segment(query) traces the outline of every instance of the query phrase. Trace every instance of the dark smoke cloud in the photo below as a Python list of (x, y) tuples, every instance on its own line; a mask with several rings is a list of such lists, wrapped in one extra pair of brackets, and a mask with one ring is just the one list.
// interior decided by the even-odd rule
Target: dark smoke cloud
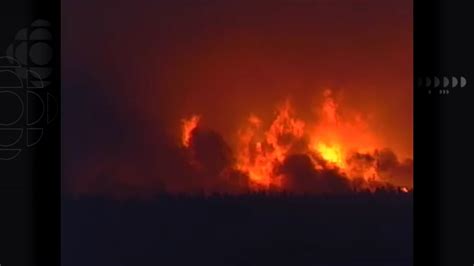
[(65, 193), (77, 194), (108, 195), (120, 197), (137, 194), (144, 197), (170, 189), (181, 190), (181, 181), (192, 174), (185, 157), (177, 146), (177, 140), (167, 132), (167, 128), (159, 121), (148, 121), (128, 106), (126, 99), (118, 105), (98, 82), (86, 78), (76, 79), (77, 83), (73, 86), (65, 86), (63, 98), (67, 103), (62, 106), (63, 112), (68, 114), (67, 119), (63, 119), (62, 124), (63, 136), (62, 140), (63, 158), (63, 184)]
[(395, 185), (402, 186), (412, 187), (413, 165), (413, 159), (406, 159), (401, 162), (393, 151), (389, 149), (384, 149), (376, 153), (377, 163), (377, 170), (380, 175), (389, 182)]
[(333, 194), (347, 193), (351, 191), (350, 181), (336, 169), (329, 169), (317, 170), (310, 157), (305, 154), (296, 154), (287, 157), (277, 171), (280, 174), (284, 176), (283, 182), (285, 187), (290, 191), (301, 193)]
[(381, 150), (377, 150), (372, 153), (352, 153), (347, 160), (347, 164), (349, 165), (351, 173), (361, 175), (369, 169), (374, 169), (377, 175), (382, 179), (381, 182), (389, 183), (395, 186), (401, 186), (412, 187), (413, 165), (413, 159), (408, 159), (401, 161), (391, 149), (386, 148)]
[(232, 168), (234, 163), (233, 152), (222, 136), (216, 132), (211, 130), (198, 127), (192, 131), (189, 149), (184, 150), (191, 164), (193, 173), (192, 179), (192, 183), (197, 184), (194, 190), (206, 193), (243, 193), (249, 191), (249, 181), (248, 176), (243, 173)]
[(190, 144), (190, 148), (194, 159), (205, 172), (206, 175), (211, 176), (217, 176), (226, 169), (231, 167), (233, 162), (232, 153), (231, 149), (226, 143), (221, 135), (216, 132), (209, 130), (204, 130), (200, 128), (196, 128), (192, 133), (192, 136)]

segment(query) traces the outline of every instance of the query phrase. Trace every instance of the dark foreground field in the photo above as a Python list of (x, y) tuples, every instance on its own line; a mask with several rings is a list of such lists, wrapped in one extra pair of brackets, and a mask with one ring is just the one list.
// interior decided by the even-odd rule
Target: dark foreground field
[(374, 266), (411, 265), (413, 256), (412, 195), (398, 192), (371, 194), (364, 193), (350, 196), (329, 197), (252, 194), (243, 196), (217, 196), (205, 197), (161, 196), (151, 201), (87, 199), (64, 199), (63, 204), (62, 266), (124, 266), (213, 265), (226, 266), (243, 265), (247, 266), (282, 265)]

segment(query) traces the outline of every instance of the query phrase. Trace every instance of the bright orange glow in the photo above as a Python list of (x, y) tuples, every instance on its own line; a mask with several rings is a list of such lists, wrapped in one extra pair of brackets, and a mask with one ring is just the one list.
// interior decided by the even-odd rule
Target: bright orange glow
[[(307, 155), (313, 163), (315, 171), (328, 169), (332, 169), (344, 176), (349, 180), (362, 180), (365, 184), (363, 188), (372, 188), (368, 183), (380, 184), (386, 182), (377, 169), (376, 157), (379, 149), (385, 148), (380, 139), (373, 134), (368, 124), (360, 114), (341, 114), (340, 106), (334, 98), (330, 90), (325, 90), (321, 106), (317, 110), (317, 115), (312, 119), (304, 121), (297, 116), (296, 112), (288, 100), (277, 108), (273, 120), (268, 124), (255, 114), (251, 114), (237, 133), (237, 138), (232, 147), (235, 160), (232, 167), (248, 176), (249, 186), (253, 189), (284, 189), (282, 180), (284, 177), (277, 170), (289, 156), (297, 154)], [(183, 120), (182, 142), (184, 147), (189, 147), (192, 131), (198, 125), (200, 117), (196, 115)], [(356, 159), (351, 158), (354, 154), (358, 155)], [(401, 191), (409, 191), (405, 186)]]
[(200, 116), (196, 115), (194, 115), (187, 119), (182, 119), (182, 131), (181, 144), (185, 147), (189, 147), (192, 134), (192, 132), (197, 126), (200, 120)]
[[(360, 178), (367, 180), (374, 178), (374, 169), (370, 168), (355, 171), (346, 163), (348, 152), (361, 152), (372, 151), (377, 146), (377, 142), (361, 118), (357, 117), (352, 121), (346, 121), (339, 115), (338, 105), (332, 97), (331, 91), (327, 90), (324, 94), (324, 101), (318, 112), (320, 116), (318, 120), (307, 122), (297, 118), (293, 109), (288, 101), (278, 108), (275, 118), (267, 130), (261, 128), (262, 121), (254, 115), (249, 117), (247, 126), (240, 132), (237, 153), (237, 163), (236, 168), (248, 174), (252, 182), (258, 187), (281, 187), (280, 177), (274, 173), (275, 167), (283, 162), (288, 155), (292, 152), (304, 153), (322, 158), (328, 165), (337, 168), (349, 177)], [(315, 159), (315, 168), (320, 167)], [(298, 146), (298, 150), (292, 150)]]
[(237, 161), (236, 168), (244, 173), (248, 173), (249, 177), (255, 188), (281, 187), (280, 178), (274, 174), (274, 168), (286, 158), (294, 141), (303, 137), (304, 133), (304, 122), (293, 117), (293, 111), (288, 101), (277, 110), (275, 119), (270, 126), (268, 130), (264, 130), (261, 126), (261, 119), (254, 115), (249, 116), (247, 127), (239, 132), (239, 141), (237, 151)]
[(339, 168), (344, 169), (345, 167), (345, 161), (342, 149), (339, 145), (328, 145), (324, 143), (320, 142), (319, 142), (315, 148), (316, 151), (321, 155), (324, 160), (339, 167)]

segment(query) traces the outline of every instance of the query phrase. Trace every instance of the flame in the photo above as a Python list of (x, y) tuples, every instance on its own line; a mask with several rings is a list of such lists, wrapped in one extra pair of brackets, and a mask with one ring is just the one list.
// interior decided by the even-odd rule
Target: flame
[[(331, 91), (327, 90), (324, 94), (324, 100), (320, 112), (320, 119), (311, 124), (297, 118), (291, 104), (287, 101), (277, 109), (275, 118), (267, 130), (262, 129), (262, 120), (254, 115), (249, 116), (247, 127), (240, 132), (237, 156), (237, 169), (248, 174), (252, 182), (258, 187), (281, 187), (280, 177), (274, 173), (275, 167), (283, 162), (294, 148), (298, 152), (320, 157), (329, 165), (339, 169), (349, 177), (360, 178), (367, 180), (374, 178), (374, 169), (368, 168), (363, 170), (363, 173), (353, 171), (347, 162), (348, 153), (356, 151), (362, 152), (371, 150), (376, 142), (368, 131), (367, 127), (360, 117), (356, 117), (353, 121), (345, 121), (339, 113), (338, 105), (332, 96)], [(362, 136), (362, 140), (355, 136)], [(319, 167), (316, 161), (315, 166)]]
[(248, 124), (246, 128), (240, 132), (236, 168), (244, 173), (248, 173), (250, 180), (256, 188), (282, 187), (280, 177), (274, 174), (274, 168), (286, 158), (291, 148), (294, 141), (301, 139), (304, 135), (304, 131), (305, 123), (302, 121), (293, 117), (294, 112), (288, 100), (281, 107), (277, 109), (276, 117), (267, 131), (263, 131), (261, 119), (252, 114), (248, 119)]
[(200, 120), (200, 116), (196, 115), (192, 115), (191, 117), (186, 119), (182, 119), (182, 131), (181, 142), (182, 146), (186, 147), (187, 148), (189, 147), (192, 134), (193, 130), (198, 126)]
[(342, 169), (346, 168), (344, 155), (341, 147), (337, 144), (332, 145), (328, 145), (322, 142), (319, 142), (314, 149), (321, 155), (324, 160), (332, 164), (333, 164)]
[[(367, 182), (377, 182), (382, 181), (373, 162), (366, 164), (350, 160), (350, 155), (355, 153), (362, 154), (376, 154), (377, 148), (383, 147), (380, 140), (372, 132), (362, 115), (356, 114), (345, 116), (341, 114), (339, 105), (335, 100), (330, 90), (325, 90), (322, 105), (317, 110), (317, 116), (312, 120), (304, 121), (297, 116), (295, 111), (288, 100), (277, 108), (272, 122), (266, 124), (258, 115), (250, 114), (245, 123), (237, 133), (237, 139), (233, 146), (235, 160), (233, 168), (247, 175), (252, 189), (284, 189), (281, 175), (276, 170), (291, 154), (307, 154), (313, 162), (316, 170), (335, 169), (349, 179), (360, 180)], [(189, 147), (192, 132), (197, 126), (200, 120), (200, 116), (194, 114), (191, 118), (182, 120), (182, 143), (183, 147)], [(408, 191), (407, 187), (401, 190)]]

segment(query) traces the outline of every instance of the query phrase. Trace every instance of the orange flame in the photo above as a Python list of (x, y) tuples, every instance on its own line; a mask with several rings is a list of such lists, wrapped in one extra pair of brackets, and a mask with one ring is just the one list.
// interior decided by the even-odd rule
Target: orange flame
[(262, 122), (257, 116), (251, 115), (248, 120), (248, 124), (246, 128), (240, 132), (236, 168), (241, 171), (248, 174), (251, 182), (257, 188), (281, 187), (279, 177), (274, 175), (274, 171), (275, 165), (282, 163), (287, 156), (295, 140), (300, 139), (304, 136), (304, 122), (293, 117), (293, 111), (288, 100), (284, 105), (279, 108), (276, 113), (276, 117), (267, 131), (262, 131), (261, 126)]
[(192, 134), (193, 130), (198, 126), (200, 120), (200, 116), (196, 115), (192, 115), (190, 118), (186, 119), (182, 119), (182, 130), (181, 143), (184, 147), (188, 148), (189, 147)]
[[(350, 155), (355, 153), (368, 154), (374, 154), (377, 149), (382, 147), (380, 141), (371, 131), (367, 123), (360, 115), (344, 116), (340, 113), (339, 106), (334, 99), (330, 90), (325, 90), (324, 95), (324, 101), (318, 111), (318, 117), (312, 121), (306, 122), (296, 117), (296, 113), (288, 100), (276, 110), (275, 118), (266, 129), (261, 118), (253, 114), (249, 116), (246, 123), (238, 132), (237, 141), (234, 145), (235, 157), (234, 168), (248, 176), (251, 188), (256, 189), (283, 189), (282, 177), (275, 169), (284, 163), (285, 159), (290, 155), (298, 153), (307, 155), (313, 160), (315, 169), (321, 170), (323, 167), (335, 169), (350, 179), (364, 180), (368, 182), (381, 181), (374, 163), (364, 165), (360, 165), (349, 159)], [(191, 118), (183, 119), (182, 143), (183, 147), (189, 147), (192, 132), (198, 125), (200, 117), (194, 114)]]
[(372, 153), (376, 150), (384, 147), (382, 141), (373, 133), (365, 119), (359, 114), (354, 114), (343, 116), (339, 110), (339, 106), (334, 99), (330, 90), (324, 91), (324, 101), (321, 109), (319, 113), (320, 115), (319, 120), (314, 125), (311, 130), (310, 137), (310, 149), (316, 152), (326, 161), (342, 170), (348, 177), (355, 178), (362, 178), (366, 180), (377, 178), (375, 169), (369, 167), (362, 170), (353, 171), (354, 166), (348, 162), (349, 155), (355, 153)]

